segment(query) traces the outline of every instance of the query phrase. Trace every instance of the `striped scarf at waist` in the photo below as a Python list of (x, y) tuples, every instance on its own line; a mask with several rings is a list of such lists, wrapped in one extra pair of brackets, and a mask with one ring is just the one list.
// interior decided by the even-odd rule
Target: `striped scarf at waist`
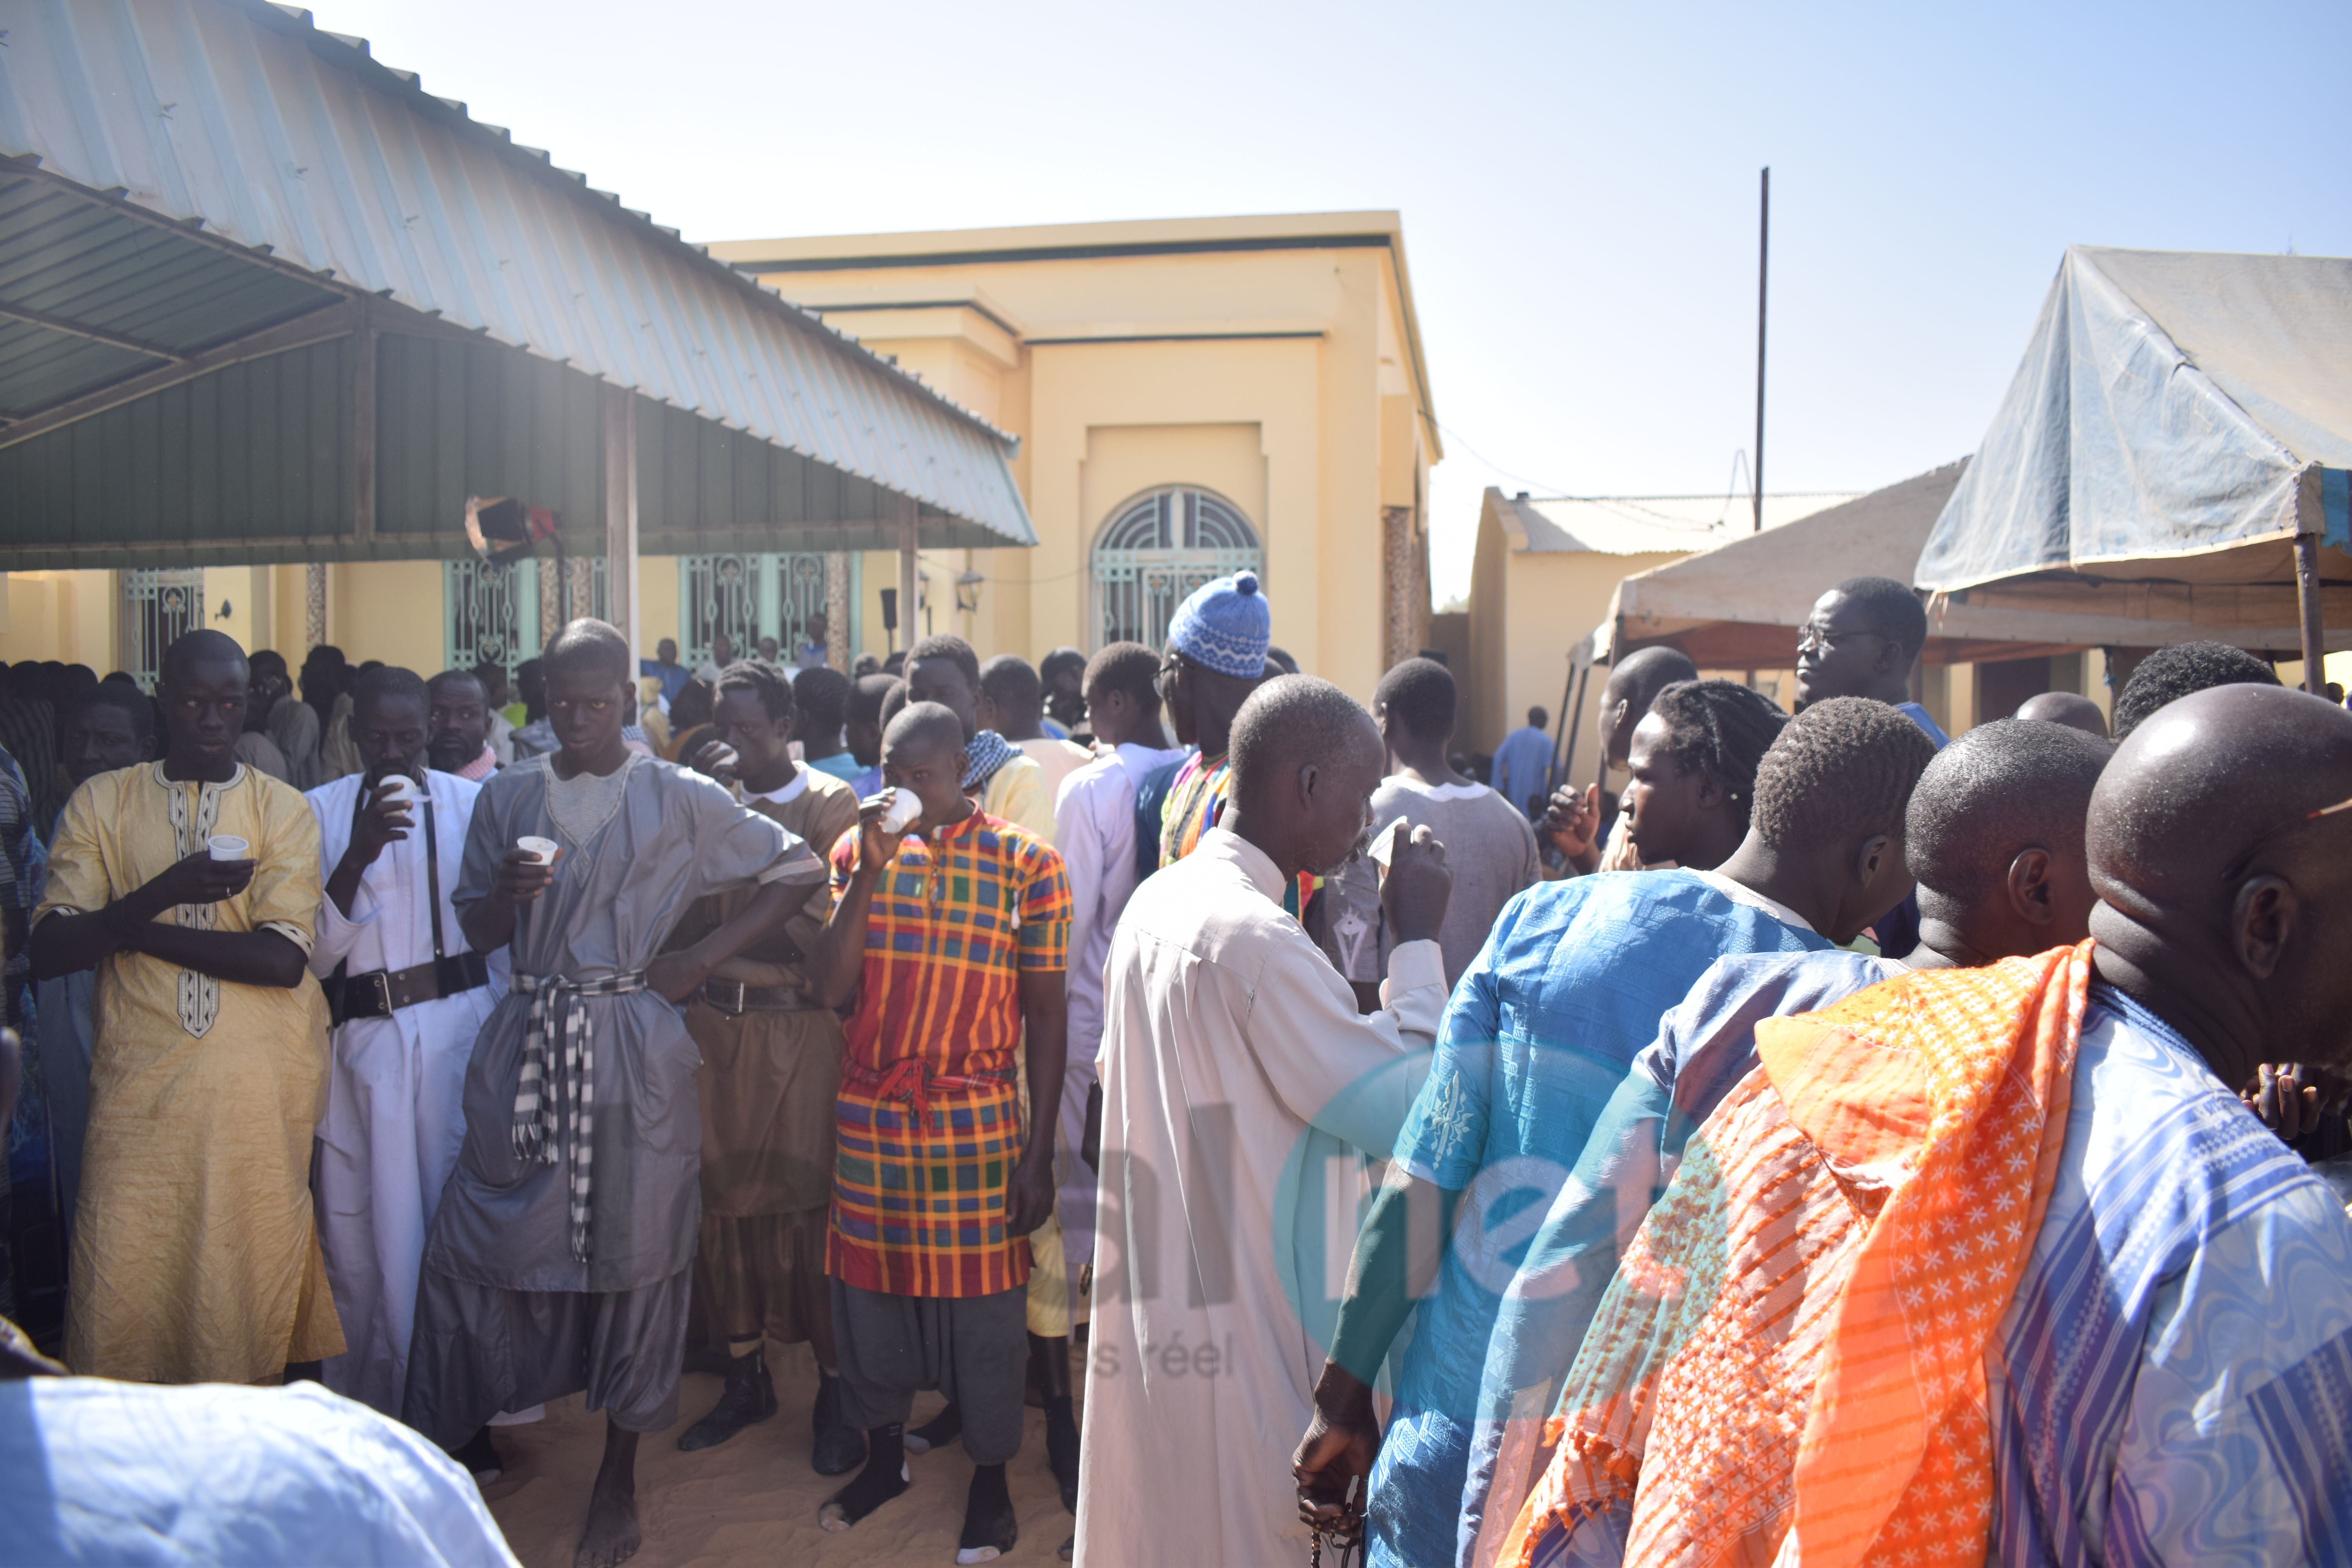
[[(589, 1011), (582, 1003), (586, 997), (624, 995), (646, 989), (646, 973), (637, 971), (578, 981), (564, 975), (513, 975), (514, 989), (531, 998), (513, 1115), (512, 1138), (517, 1157), (527, 1163), (556, 1164), (560, 1151), (568, 1160), (570, 1238), (572, 1256), (583, 1263), (591, 1258), (591, 1236), (594, 1058)], [(561, 1079), (553, 1072), (553, 1038), (560, 1033), (563, 1044)], [(560, 1103), (569, 1107), (568, 1127), (560, 1111)]]

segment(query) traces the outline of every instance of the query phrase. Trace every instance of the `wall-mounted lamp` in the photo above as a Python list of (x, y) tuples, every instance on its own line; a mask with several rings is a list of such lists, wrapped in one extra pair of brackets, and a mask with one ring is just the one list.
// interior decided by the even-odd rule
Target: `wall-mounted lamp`
[(233, 615), (233, 605), (225, 598), (221, 603), (215, 616), (216, 619), (230, 619)]
[(980, 586), (986, 579), (975, 570), (967, 569), (956, 576), (954, 584), (956, 608), (962, 613), (975, 613), (979, 607)]

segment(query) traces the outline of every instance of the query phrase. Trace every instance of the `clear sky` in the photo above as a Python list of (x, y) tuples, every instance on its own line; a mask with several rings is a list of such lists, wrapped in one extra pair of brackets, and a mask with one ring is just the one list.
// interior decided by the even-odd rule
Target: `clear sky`
[(319, 26), (371, 38), (377, 55), (695, 239), (1307, 210), (1400, 209), (1447, 457), (1433, 476), (1434, 573), (1439, 598), (1466, 589), (1478, 495), (1486, 484), (1568, 494), (1717, 494), (1753, 436), (1757, 168), (1773, 166), (1772, 350), (1766, 481), (1773, 491), (1874, 488), (1971, 451), (1996, 406), (2065, 245), (2352, 253), (2352, 5), (2291, 4), (1650, 5), (1347, 4), (812, 4), (744, 0), (323, 0)]

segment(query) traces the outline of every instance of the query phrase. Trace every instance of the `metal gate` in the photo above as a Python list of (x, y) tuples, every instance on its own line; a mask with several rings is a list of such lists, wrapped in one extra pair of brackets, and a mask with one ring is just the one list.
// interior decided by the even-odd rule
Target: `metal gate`
[(133, 569), (121, 573), (124, 616), (124, 663), (143, 691), (153, 693), (163, 653), (177, 637), (206, 624), (201, 568)]
[(740, 657), (753, 653), (761, 636), (777, 637), (782, 659), (789, 666), (793, 648), (805, 638), (809, 616), (826, 608), (826, 556), (822, 552), (699, 554), (682, 558), (679, 571), (682, 661), (689, 670), (710, 659), (714, 638), (723, 632)]
[(1236, 509), (1208, 491), (1173, 486), (1139, 498), (1124, 508), (1103, 531), (1092, 555), (1092, 572), (1097, 648), (1115, 641), (1136, 641), (1156, 649), (1162, 647), (1175, 608), (1201, 584), (1244, 570), (1263, 571), (1263, 555), (1256, 534)]
[(518, 664), (537, 654), (540, 647), (539, 582), (541, 562), (534, 558), (494, 566), (471, 558), (445, 562), (445, 668), (471, 669), (486, 664), (505, 668), (510, 678)]
[[(563, 598), (558, 592), (553, 557), (531, 557), (494, 566), (468, 557), (445, 563), (445, 668), (473, 668), (487, 663), (504, 667), (510, 678), (520, 662), (538, 656), (551, 635), (563, 624)], [(606, 557), (569, 557), (575, 601), (584, 578), (589, 603), (586, 614), (602, 619), (607, 615)]]

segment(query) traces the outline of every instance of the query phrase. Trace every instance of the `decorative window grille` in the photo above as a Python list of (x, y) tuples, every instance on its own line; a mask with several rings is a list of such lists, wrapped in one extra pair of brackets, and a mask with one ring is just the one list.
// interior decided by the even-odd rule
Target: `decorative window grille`
[[(488, 662), (505, 668), (510, 679), (520, 662), (536, 657), (565, 618), (566, 598), (557, 591), (556, 563), (552, 555), (530, 557), (493, 566), (469, 557), (445, 563), (445, 665), (446, 668), (471, 668)], [(607, 560), (599, 556), (568, 558), (572, 602), (577, 604), (584, 586), (588, 602), (584, 614), (602, 618), (607, 615)]]
[(163, 652), (176, 637), (206, 623), (201, 568), (125, 570), (121, 575), (124, 612), (125, 666), (144, 692), (153, 693)]
[(1263, 554), (1257, 534), (1235, 507), (1208, 490), (1171, 486), (1131, 500), (1102, 530), (1092, 555), (1095, 647), (1127, 639), (1156, 648), (1162, 647), (1174, 609), (1200, 584), (1244, 569), (1263, 573)]
[(445, 668), (470, 669), (488, 663), (506, 668), (510, 679), (517, 666), (536, 654), (540, 647), (539, 585), (541, 561), (530, 559), (492, 565), (469, 557), (445, 563)]
[(826, 609), (826, 558), (823, 552), (702, 554), (682, 558), (680, 571), (681, 661), (691, 670), (711, 658), (715, 638), (723, 632), (740, 658), (752, 655), (761, 636), (776, 637), (782, 660), (789, 667), (793, 648), (806, 638), (808, 617)]

